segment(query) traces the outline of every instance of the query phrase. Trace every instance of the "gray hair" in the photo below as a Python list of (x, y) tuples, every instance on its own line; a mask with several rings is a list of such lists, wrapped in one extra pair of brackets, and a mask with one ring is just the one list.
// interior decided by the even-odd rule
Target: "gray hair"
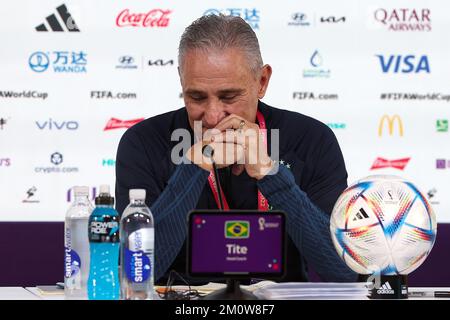
[(263, 64), (258, 40), (256, 35), (252, 28), (241, 17), (209, 14), (199, 18), (186, 28), (181, 38), (179, 46), (178, 62), (181, 69), (183, 59), (187, 51), (193, 49), (197, 49), (206, 50), (211, 49), (220, 51), (230, 48), (237, 48), (242, 50), (246, 56), (251, 70), (256, 74), (262, 68)]

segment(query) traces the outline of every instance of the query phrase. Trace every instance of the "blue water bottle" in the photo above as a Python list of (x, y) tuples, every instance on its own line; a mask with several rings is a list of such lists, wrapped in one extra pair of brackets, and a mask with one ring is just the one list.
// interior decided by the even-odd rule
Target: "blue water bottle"
[(119, 248), (120, 244), (119, 233), (119, 224), (120, 218), (118, 213), (114, 208), (114, 199), (110, 194), (110, 190), (108, 185), (100, 185), (100, 195), (94, 199), (96, 206), (89, 218), (89, 228), (90, 260), (90, 269), (88, 283), (88, 296), (89, 300), (118, 300), (120, 296), (119, 271)]

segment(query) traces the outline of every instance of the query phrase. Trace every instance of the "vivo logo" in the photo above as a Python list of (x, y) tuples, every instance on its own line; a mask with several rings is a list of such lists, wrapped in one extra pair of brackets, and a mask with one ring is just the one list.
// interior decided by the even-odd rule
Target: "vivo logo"
[(391, 56), (376, 55), (379, 59), (382, 71), (384, 73), (392, 72), (393, 73), (416, 73), (423, 72), (430, 73), (430, 67), (428, 59), (426, 55), (423, 55), (419, 57), (412, 55), (408, 55), (404, 56), (400, 55), (389, 55)]
[(50, 118), (48, 121), (44, 121), (44, 122), (37, 121), (35, 122), (37, 126), (40, 130), (46, 130), (44, 129), (53, 130), (77, 130), (79, 126), (78, 122), (76, 121), (63, 121), (61, 122), (55, 121)]

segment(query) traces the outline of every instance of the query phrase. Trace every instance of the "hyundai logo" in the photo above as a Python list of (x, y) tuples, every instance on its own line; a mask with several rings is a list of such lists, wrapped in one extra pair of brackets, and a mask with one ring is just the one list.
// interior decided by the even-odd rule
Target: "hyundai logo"
[(306, 14), (300, 13), (295, 13), (292, 15), (292, 19), (295, 21), (301, 22), (306, 20), (307, 17)]
[(119, 62), (122, 64), (132, 64), (134, 62), (134, 58), (131, 56), (122, 56), (119, 58)]

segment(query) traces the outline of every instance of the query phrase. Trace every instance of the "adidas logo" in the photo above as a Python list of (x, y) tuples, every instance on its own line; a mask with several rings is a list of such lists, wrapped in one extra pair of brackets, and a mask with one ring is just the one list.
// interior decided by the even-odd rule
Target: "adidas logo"
[[(52, 14), (45, 18), (48, 25), (51, 29), (51, 31), (60, 32), (68, 31), (71, 32), (80, 32), (80, 31), (70, 13), (69, 13), (65, 4), (63, 4), (56, 8), (58, 14)], [(36, 30), (40, 32), (45, 32), (49, 31), (45, 22), (36, 27)], [(64, 24), (67, 30), (62, 29)]]
[(381, 288), (377, 290), (377, 294), (381, 294), (379, 295), (386, 294), (394, 294), (394, 290), (391, 287), (388, 281), (386, 281), (385, 284), (382, 285)]
[(366, 212), (363, 208), (360, 208), (360, 209), (356, 214), (353, 220), (354, 221), (365, 219), (369, 218), (368, 214)]

